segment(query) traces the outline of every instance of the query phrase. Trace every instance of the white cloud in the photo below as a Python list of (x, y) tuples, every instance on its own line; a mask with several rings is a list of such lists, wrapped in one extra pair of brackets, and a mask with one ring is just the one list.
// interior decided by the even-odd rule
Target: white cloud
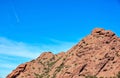
[[(48, 44), (50, 45), (46, 44), (40, 44), (39, 46), (31, 45), (25, 44), (27, 43), (13, 41), (3, 37), (0, 37), (0, 54), (2, 54), (14, 56), (18, 56), (28, 58), (33, 58), (31, 59), (35, 58), (40, 55), (40, 52), (46, 51), (50, 51), (56, 53), (60, 52), (61, 51), (66, 51), (70, 48), (76, 43), (74, 42), (66, 42), (53, 39), (48, 40), (53, 42), (53, 44)], [(57, 44), (54, 44), (55, 43)]]
[(38, 56), (39, 53), (40, 55), (40, 51), (38, 47), (36, 46), (34, 46), (28, 45), (22, 42), (18, 42), (10, 40), (6, 38), (0, 37), (0, 54), (2, 54), (14, 56), (18, 56), (28, 58), (34, 58)]
[(4, 64), (0, 64), (0, 67), (9, 69), (14, 68), (16, 68), (14, 67), (18, 65), (14, 64), (2, 63)]
[(70, 42), (62, 41), (54, 39), (48, 39), (52, 42), (54, 43), (52, 44), (46, 45), (42, 45), (42, 50), (46, 51), (50, 51), (56, 54), (57, 53), (61, 52), (62, 51), (66, 52), (68, 50), (74, 45), (77, 43), (75, 42)]
[[(26, 62), (29, 58), (29, 60), (37, 58), (41, 53), (42, 52), (46, 52), (50, 51), (56, 53), (63, 51), (66, 51), (72, 47), (76, 42), (71, 42), (61, 41), (53, 39), (49, 39), (48, 41), (52, 42), (49, 44), (41, 44), (38, 46), (27, 44), (23, 42), (20, 42), (14, 41), (4, 37), (0, 37), (0, 55), (4, 55), (2, 56), (0, 56), (0, 60), (1, 58), (0, 63), (1, 61), (0, 70), (5, 72), (0, 72), (0, 74), (4, 74), (2, 76), (4, 77), (9, 73), (18, 65), (21, 63)], [(4, 70), (4, 69), (8, 69), (9, 70)], [(18, 62), (19, 61), (21, 62)]]

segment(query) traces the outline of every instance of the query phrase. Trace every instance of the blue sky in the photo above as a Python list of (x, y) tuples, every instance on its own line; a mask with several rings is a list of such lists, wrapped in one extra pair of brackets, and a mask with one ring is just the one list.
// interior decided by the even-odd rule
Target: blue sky
[(4, 78), (7, 74), (13, 70), (16, 66), (39, 56), (41, 52), (46, 51), (51, 51), (55, 53), (57, 53), (61, 51), (65, 51), (67, 50), (75, 44), (81, 39), (90, 33), (92, 29), (93, 29), (97, 27), (103, 28), (111, 30), (117, 34), (119, 37), (120, 35), (119, 27), (120, 25), (120, 0), (0, 0), (0, 64), (0, 76)]

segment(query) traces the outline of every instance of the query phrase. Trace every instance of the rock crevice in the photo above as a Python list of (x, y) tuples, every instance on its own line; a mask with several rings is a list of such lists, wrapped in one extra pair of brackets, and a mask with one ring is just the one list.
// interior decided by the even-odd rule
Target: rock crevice
[(116, 75), (120, 70), (120, 38), (117, 37), (113, 32), (109, 30), (105, 30), (101, 28), (97, 28), (93, 30), (92, 33), (83, 39), (77, 44), (72, 48), (66, 52), (64, 52), (57, 54), (53, 54), (50, 52), (45, 52), (42, 54), (36, 59), (27, 63), (23, 64), (22, 64), (19, 66), (8, 75), (7, 78), (83, 78), (86, 76), (90, 75), (100, 77), (112, 77)]

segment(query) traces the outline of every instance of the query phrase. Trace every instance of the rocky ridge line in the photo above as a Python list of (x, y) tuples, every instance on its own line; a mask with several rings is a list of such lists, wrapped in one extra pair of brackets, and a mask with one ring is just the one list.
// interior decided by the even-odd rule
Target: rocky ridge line
[(50, 52), (45, 52), (42, 54), (36, 59), (26, 63), (19, 66), (11, 73), (6, 77), (9, 78), (84, 78), (89, 75), (100, 77), (112, 77), (116, 75), (120, 70), (120, 38), (115, 35), (116, 34), (108, 30), (105, 30), (101, 28), (97, 28), (93, 30), (92, 33), (83, 39), (69, 50), (67, 52), (63, 52), (58, 54), (53, 54)]

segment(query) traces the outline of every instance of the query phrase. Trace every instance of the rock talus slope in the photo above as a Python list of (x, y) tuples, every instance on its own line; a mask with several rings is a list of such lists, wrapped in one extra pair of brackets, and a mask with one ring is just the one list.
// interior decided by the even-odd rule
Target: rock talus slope
[(88, 75), (100, 77), (111, 77), (116, 75), (120, 70), (120, 38), (115, 35), (116, 34), (110, 31), (99, 28), (97, 28), (93, 30), (92, 33), (83, 39), (77, 44), (71, 48), (71, 49), (66, 52), (62, 52), (58, 54), (53, 54), (50, 52), (45, 52), (42, 54), (36, 59), (26, 63), (20, 65), (7, 76), (7, 78), (83, 78)]

